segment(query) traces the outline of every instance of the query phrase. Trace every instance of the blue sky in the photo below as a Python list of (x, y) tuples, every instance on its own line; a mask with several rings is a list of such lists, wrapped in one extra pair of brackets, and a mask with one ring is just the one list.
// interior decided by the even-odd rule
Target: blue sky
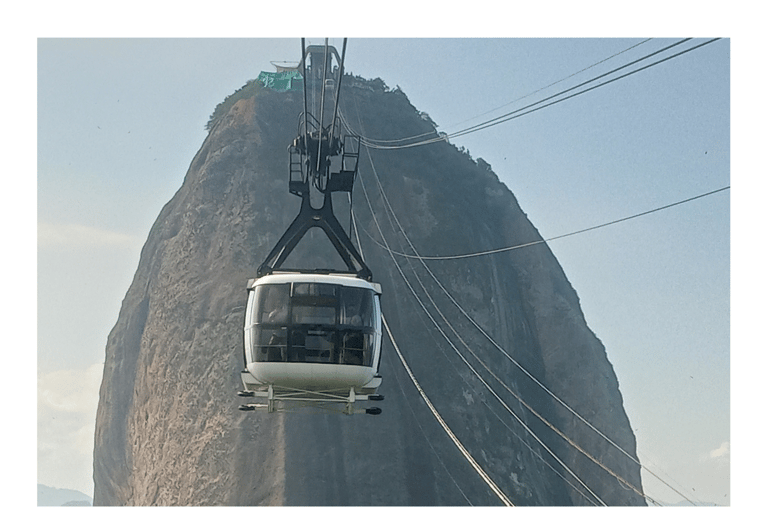
[[(297, 60), (301, 41), (294, 39), (41, 40), (37, 45), (37, 115), (38, 483), (92, 493), (90, 469), (96, 396), (106, 340), (138, 262), (138, 254), (154, 219), (179, 186), (206, 134), (204, 127), (216, 104), (263, 70), (271, 70), (270, 61)], [(643, 462), (691, 498), (723, 504), (730, 503), (730, 223), (730, 191), (590, 233), (552, 242), (551, 247), (581, 299), (587, 322), (604, 344), (616, 371)], [(600, 89), (514, 121), (451, 141), (490, 163), (545, 239), (630, 215), (731, 184), (730, 40), (723, 40)], [(417, 109), (427, 112), (446, 133), (494, 116), (543, 95), (509, 103), (638, 43), (643, 39), (500, 40), (496, 39), (351, 39), (348, 48), (347, 71), (367, 78), (380, 77), (391, 87), (400, 86)], [(549, 89), (553, 92), (677, 40), (655, 39)], [(644, 473), (645, 491), (664, 502), (680, 500)], [(503, 105), (508, 105), (482, 118), (470, 119)]]

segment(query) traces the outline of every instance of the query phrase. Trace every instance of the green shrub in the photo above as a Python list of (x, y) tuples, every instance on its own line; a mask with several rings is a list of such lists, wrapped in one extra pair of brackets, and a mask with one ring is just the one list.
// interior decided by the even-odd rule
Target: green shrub
[(224, 116), (229, 110), (238, 100), (254, 96), (265, 90), (265, 87), (258, 81), (254, 79), (251, 79), (243, 86), (230, 95), (225, 98), (225, 100), (218, 104), (209, 119), (205, 127), (209, 132), (222, 116)]

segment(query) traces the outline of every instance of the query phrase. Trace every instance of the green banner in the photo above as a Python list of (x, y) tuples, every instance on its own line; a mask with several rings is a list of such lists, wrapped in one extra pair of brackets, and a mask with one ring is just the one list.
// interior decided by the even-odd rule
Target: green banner
[(280, 91), (285, 91), (297, 89), (302, 87), (303, 76), (298, 71), (280, 72), (270, 72), (262, 71), (256, 79), (266, 87)]

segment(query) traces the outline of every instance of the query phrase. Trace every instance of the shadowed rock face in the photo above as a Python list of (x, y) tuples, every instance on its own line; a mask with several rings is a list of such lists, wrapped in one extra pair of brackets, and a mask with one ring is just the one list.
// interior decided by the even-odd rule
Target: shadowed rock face
[[(94, 461), (95, 505), (496, 505), (501, 503), (441, 429), (404, 370), (389, 338), (384, 341), (381, 416), (238, 412), (245, 284), (298, 211), (300, 200), (287, 192), (287, 146), (295, 136), (302, 93), (279, 93), (251, 84), (225, 101), (180, 190), (162, 210), (142, 251), (140, 263), (108, 342), (97, 418)], [(533, 438), (533, 433), (607, 505), (644, 505), (641, 497), (564, 441), (510, 393), (514, 393), (552, 425), (634, 487), (641, 490), (639, 467), (571, 414), (505, 356), (459, 311), (420, 261), (392, 255), (380, 247), (379, 227), (393, 251), (413, 254), (403, 234), (387, 211), (376, 174), (404, 232), (422, 255), (461, 254), (541, 240), (513, 196), (481, 159), (476, 162), (447, 142), (394, 151), (361, 151), (359, 179), (352, 200), (364, 255), (383, 291), (382, 307), (397, 344), (428, 397), (477, 462), (516, 505), (584, 505), (596, 500)], [(577, 296), (545, 243), (477, 258), (426, 262), (431, 272), (467, 314), (526, 371), (634, 457), (635, 440), (623, 408), (617, 381), (601, 343), (585, 324)], [(350, 78), (342, 95), (342, 112), (353, 129), (373, 139), (393, 139), (434, 130), (399, 91), (386, 91), (381, 82)], [(330, 267), (341, 262), (319, 230), (301, 242), (285, 266)], [(506, 403), (514, 416), (495, 399), (457, 354), (458, 350)], [(339, 196), (334, 203), (341, 223), (349, 222), (349, 200)]]

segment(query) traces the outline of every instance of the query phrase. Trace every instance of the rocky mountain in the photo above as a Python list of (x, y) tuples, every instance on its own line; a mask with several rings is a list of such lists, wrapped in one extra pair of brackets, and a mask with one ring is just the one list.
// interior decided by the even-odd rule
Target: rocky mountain
[[(182, 187), (161, 211), (142, 250), (139, 266), (108, 340), (96, 427), (94, 461), (95, 505), (497, 505), (501, 503), (440, 427), (403, 367), (389, 339), (384, 337), (380, 415), (238, 412), (246, 283), (298, 211), (299, 199), (287, 193), (288, 144), (294, 139), (303, 99), (300, 91), (277, 92), (252, 81), (220, 104), (210, 121), (208, 136), (192, 162)], [(418, 382), (447, 424), (486, 473), (515, 505), (643, 505), (639, 466), (574, 415), (573, 410), (634, 458), (635, 440), (623, 407), (617, 380), (603, 346), (584, 321), (578, 297), (546, 244), (474, 258), (421, 262), (383, 250), (383, 240), (397, 253), (429, 255), (462, 254), (542, 240), (539, 234), (488, 164), (444, 141), (407, 149), (361, 151), (359, 179), (351, 199), (364, 256), (383, 292), (382, 308), (395, 340)], [(388, 89), (382, 81), (348, 76), (342, 94), (341, 112), (352, 129), (372, 139), (389, 140), (434, 131), (434, 125), (416, 110), (402, 91)], [(322, 232), (305, 237), (285, 266), (330, 267), (338, 259)], [(349, 222), (349, 202), (340, 197), (334, 204), (341, 223)], [(477, 376), (489, 384), (507, 406), (501, 405)], [(493, 339), (515, 362), (504, 356), (487, 338)]]

